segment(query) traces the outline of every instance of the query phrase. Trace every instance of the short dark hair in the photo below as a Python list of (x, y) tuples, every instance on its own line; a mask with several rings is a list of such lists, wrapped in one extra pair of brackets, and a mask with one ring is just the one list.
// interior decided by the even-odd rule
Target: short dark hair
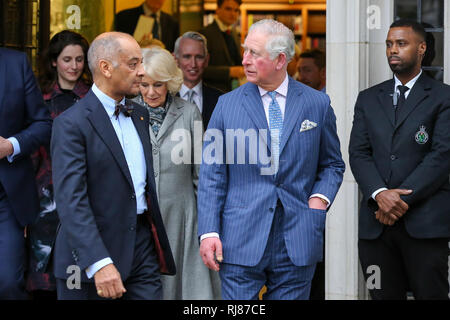
[(311, 50), (307, 50), (300, 54), (299, 58), (312, 58), (319, 69), (325, 68), (326, 66), (326, 56), (325, 52), (319, 49), (313, 49)]
[[(217, 0), (217, 8), (220, 8), (224, 2), (226, 0)], [(242, 0), (232, 0), (239, 4), (239, 7), (242, 3)]]
[(394, 21), (390, 26), (390, 28), (401, 27), (411, 27), (415, 33), (419, 35), (422, 40), (422, 41), (426, 41), (427, 35), (427, 34), (422, 24), (414, 20), (408, 19), (401, 19)]

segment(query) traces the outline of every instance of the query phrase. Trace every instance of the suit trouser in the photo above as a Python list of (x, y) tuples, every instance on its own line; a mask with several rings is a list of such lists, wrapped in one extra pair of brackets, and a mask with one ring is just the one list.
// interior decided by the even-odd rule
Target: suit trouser
[(259, 292), (264, 285), (267, 287), (267, 291), (263, 296), (263, 300), (306, 300), (309, 298), (311, 283), (315, 268), (315, 264), (307, 266), (295, 266), (289, 257), (287, 251), (284, 238), (284, 211), (282, 205), (277, 205), (266, 247), (262, 259), (257, 265), (252, 267), (222, 263), (219, 270), (222, 287), (222, 298), (225, 300), (257, 300)]
[[(162, 300), (162, 287), (160, 277), (159, 265), (156, 253), (153, 239), (147, 219), (144, 215), (137, 215), (136, 239), (132, 267), (130, 274), (126, 280), (122, 279), (124, 286), (127, 291), (122, 298), (126, 300)], [(65, 279), (56, 279), (58, 300), (104, 300), (104, 298), (99, 297), (94, 283), (81, 283), (81, 289), (68, 289)]]
[(0, 183), (0, 300), (7, 299), (27, 299), (27, 295), (25, 291), (25, 283), (24, 278), (26, 254), (24, 233), (24, 229), (18, 222), (13, 213), (5, 192)]
[[(374, 240), (359, 240), (359, 252), (361, 264), (366, 281), (370, 278), (368, 282), (371, 298), (378, 300), (403, 300), (407, 298), (407, 291), (412, 291), (415, 299), (449, 299), (448, 265), (449, 253), (449, 239), (440, 238), (434, 239), (419, 239), (411, 237), (406, 230), (403, 219), (399, 219), (393, 226), (386, 226), (381, 236)], [(376, 270), (379, 270), (380, 280), (378, 288), (376, 284)], [(372, 268), (367, 271), (370, 266), (375, 266), (380, 268)]]

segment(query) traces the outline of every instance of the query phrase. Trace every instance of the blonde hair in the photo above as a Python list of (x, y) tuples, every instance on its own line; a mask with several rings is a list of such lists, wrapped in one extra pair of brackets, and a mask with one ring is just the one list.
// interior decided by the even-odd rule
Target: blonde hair
[(147, 75), (155, 81), (165, 82), (167, 84), (167, 88), (170, 93), (173, 94), (177, 93), (180, 89), (183, 82), (183, 75), (181, 70), (177, 66), (177, 64), (174, 58), (169, 51), (160, 47), (154, 46), (155, 47), (145, 48), (142, 49), (143, 59), (143, 63), (144, 69)]

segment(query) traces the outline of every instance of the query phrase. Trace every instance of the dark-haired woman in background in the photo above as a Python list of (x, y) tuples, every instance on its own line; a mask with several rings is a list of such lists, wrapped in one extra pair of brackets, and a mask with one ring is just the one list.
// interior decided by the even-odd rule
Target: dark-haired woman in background
[[(48, 48), (42, 57), (39, 80), (44, 99), (53, 119), (73, 105), (87, 93), (91, 85), (91, 77), (88, 69), (87, 60), (88, 42), (82, 35), (68, 30), (64, 30), (54, 35), (49, 44)], [(36, 172), (36, 178), (39, 191), (40, 203), (40, 211), (36, 222), (28, 228), (27, 233), (29, 248), (29, 267), (27, 281), (27, 290), (32, 293), (34, 299), (47, 298), (52, 298), (56, 299), (55, 284), (50, 261), (57, 229), (59, 222), (53, 195), (50, 154), (48, 147), (41, 147), (32, 157)]]

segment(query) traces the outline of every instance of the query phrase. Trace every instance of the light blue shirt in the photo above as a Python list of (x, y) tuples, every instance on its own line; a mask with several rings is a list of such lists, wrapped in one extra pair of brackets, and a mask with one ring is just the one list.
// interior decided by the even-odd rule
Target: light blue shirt
[(11, 138), (6, 139), (10, 141), (13, 147), (13, 152), (11, 155), (7, 156), (7, 160), (11, 163), (12, 163), (15, 157), (16, 156), (20, 154), (20, 145), (15, 137), (9, 137)]
[[(131, 175), (136, 198), (137, 214), (141, 214), (147, 210), (147, 204), (145, 192), (147, 170), (143, 147), (139, 136), (131, 118), (126, 116), (121, 112), (117, 119), (114, 114), (115, 108), (115, 100), (104, 93), (94, 84), (92, 90), (102, 104), (110, 119), (125, 156), (128, 167)], [(86, 271), (88, 278), (92, 278), (95, 273), (103, 267), (114, 262), (108, 257), (97, 262), (87, 268)], [(120, 103), (125, 104), (125, 97)]]

